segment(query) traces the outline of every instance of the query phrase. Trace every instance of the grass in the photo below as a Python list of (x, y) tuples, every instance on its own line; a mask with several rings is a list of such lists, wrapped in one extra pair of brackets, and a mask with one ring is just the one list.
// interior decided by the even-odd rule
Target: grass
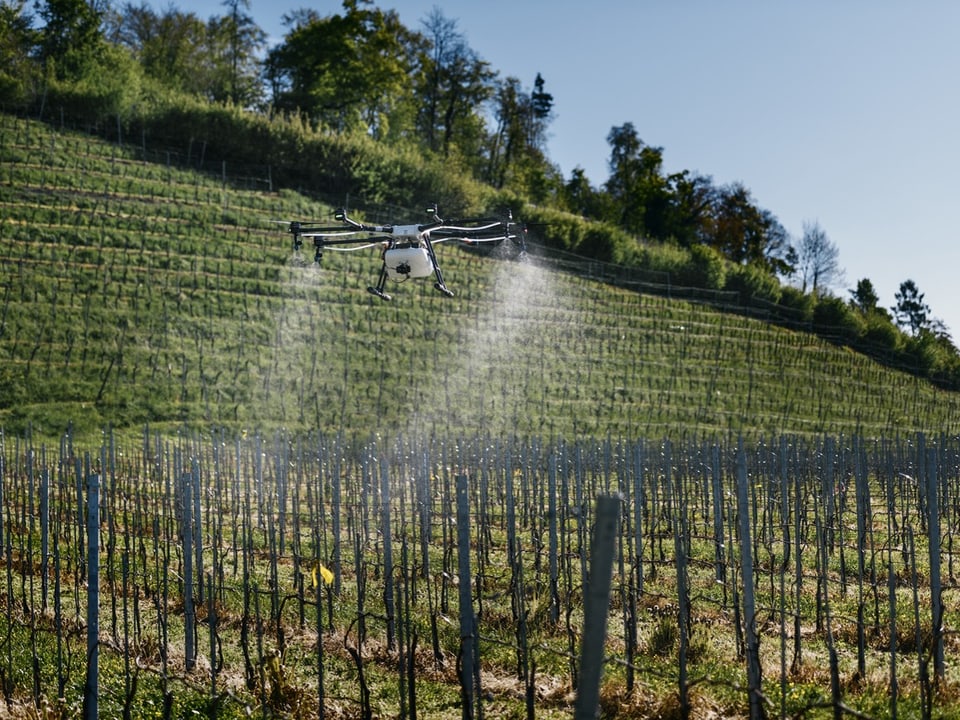
[(332, 209), (293, 192), (237, 189), (220, 178), (138, 160), (138, 148), (123, 148), (5, 115), (0, 126), (0, 260), (5, 270), (0, 296), (0, 422), (7, 432), (55, 438), (68, 427), (94, 439), (105, 426), (138, 434), (144, 424), (169, 431), (223, 427), (231, 431), (332, 429), (352, 435), (420, 431), (569, 436), (721, 436), (728, 433), (862, 434), (870, 437), (922, 430), (930, 433), (955, 432), (960, 397), (808, 334), (779, 328), (716, 307), (632, 292), (557, 270), (543, 260), (525, 264), (440, 247), (444, 273), (457, 298), (441, 298), (427, 282), (391, 286), (396, 300), (386, 304), (364, 292), (378, 272), (376, 256), (327, 252), (322, 269), (295, 261), (278, 218), (328, 219)]

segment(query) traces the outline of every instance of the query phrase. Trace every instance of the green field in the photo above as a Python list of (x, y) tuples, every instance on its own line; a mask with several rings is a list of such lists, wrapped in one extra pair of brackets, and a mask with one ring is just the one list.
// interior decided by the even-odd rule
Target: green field
[[(364, 292), (379, 270), (376, 253), (327, 253), (319, 270), (308, 251), (297, 260), (279, 219), (330, 220), (332, 209), (294, 192), (249, 189), (265, 181), (245, 176), (199, 174), (164, 162), (164, 154), (125, 147), (4, 115), (0, 127), (0, 358), (0, 424), (9, 432), (55, 437), (71, 425), (75, 433), (94, 436), (107, 426), (138, 431), (147, 423), (156, 428), (334, 430), (357, 436), (422, 430), (500, 435), (672, 436), (738, 433), (858, 433), (871, 436), (918, 430), (935, 433), (956, 431), (960, 397), (804, 332), (792, 331), (708, 305), (635, 292), (558, 270), (543, 257), (526, 263), (473, 255), (453, 246), (438, 249), (446, 279), (458, 296), (444, 299), (425, 281), (391, 287), (394, 301), (388, 304)], [(408, 222), (408, 216), (374, 220)]]

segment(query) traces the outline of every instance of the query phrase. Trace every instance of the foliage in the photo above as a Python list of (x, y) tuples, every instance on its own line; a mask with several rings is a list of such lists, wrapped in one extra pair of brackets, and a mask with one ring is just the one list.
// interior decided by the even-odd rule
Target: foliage
[(778, 304), (785, 309), (794, 313), (798, 323), (806, 324), (813, 320), (814, 309), (818, 302), (817, 298), (812, 295), (790, 285), (784, 285), (782, 289), (782, 293)]
[[(41, 66), (58, 81), (70, 82), (85, 78), (96, 78), (97, 69), (105, 67), (103, 55), (107, 45), (100, 28), (104, 13), (95, 4), (80, 0), (43, 0), (39, 5), (39, 14), (43, 22), (38, 41), (38, 52)], [(100, 79), (110, 82), (105, 73)]]
[[(636, 240), (627, 233), (613, 225), (597, 222), (547, 207), (525, 206), (523, 210), (525, 222), (533, 229), (537, 238), (549, 247), (576, 253), (599, 260), (628, 266), (636, 263), (640, 254)], [(503, 197), (509, 198), (518, 196), (507, 193)]]
[(417, 207), (435, 201), (446, 212), (454, 214), (480, 212), (492, 192), (453, 164), (420, 153), (411, 145), (384, 146), (362, 132), (332, 134), (315, 130), (294, 116), (279, 116), (272, 118), (248, 112), (236, 106), (219, 105), (211, 106), (201, 101), (171, 102), (158, 97), (153, 107), (145, 109), (139, 121), (139, 132), (157, 142), (179, 142), (185, 134), (210, 157), (231, 157), (231, 162), (260, 167), (279, 186), (307, 189), (311, 192), (330, 196), (353, 197), (367, 203), (385, 203), (405, 207)]
[(850, 291), (851, 297), (851, 303), (863, 314), (868, 315), (878, 310), (879, 297), (871, 281), (867, 278), (863, 278), (858, 281), (855, 289)]
[(40, 68), (32, 61), (31, 54), (37, 43), (38, 32), (33, 28), (33, 17), (25, 12), (26, 0), (15, 0), (11, 2), (0, 2), (0, 103), (7, 108), (22, 108), (35, 96), (41, 75)]
[(221, 17), (213, 17), (208, 24), (193, 12), (184, 12), (171, 5), (158, 12), (146, 4), (136, 5), (127, 1), (120, 9), (108, 14), (105, 24), (105, 35), (116, 45), (125, 49), (135, 58), (145, 77), (175, 92), (216, 102), (227, 102), (249, 108), (261, 107), (263, 99), (259, 56), (267, 42), (265, 34), (244, 11), (249, 9), (249, 0), (229, 0), (225, 5), (229, 13)]
[(912, 336), (917, 337), (921, 332), (929, 327), (930, 308), (924, 301), (924, 294), (920, 292), (916, 284), (913, 280), (908, 279), (900, 284), (899, 290), (895, 294), (896, 305), (892, 308), (895, 320), (898, 325), (909, 329)]
[(258, 56), (266, 46), (267, 34), (256, 25), (252, 17), (244, 11), (250, 9), (250, 0), (226, 0), (224, 4), (230, 12), (221, 18), (213, 18), (208, 25), (208, 34), (211, 39), (213, 62), (216, 71), (213, 75), (213, 89), (209, 96), (212, 101), (227, 102), (247, 108), (261, 107), (263, 94)]
[(904, 354), (906, 362), (915, 363), (918, 372), (937, 381), (952, 385), (960, 378), (960, 364), (957, 359), (955, 351), (951, 344), (928, 329), (923, 328), (908, 338), (904, 345)]
[(773, 214), (758, 207), (753, 201), (749, 190), (739, 182), (719, 190), (713, 214), (715, 226), (709, 242), (733, 262), (758, 267), (773, 275), (786, 275), (793, 271), (789, 260), (789, 246), (785, 230)]
[(605, 187), (611, 199), (611, 205), (615, 210), (615, 215), (606, 219), (634, 234), (663, 239), (671, 235), (666, 222), (669, 204), (669, 193), (666, 181), (662, 173), (662, 148), (648, 146), (639, 137), (633, 123), (628, 122), (621, 126), (612, 128), (607, 138), (611, 147), (610, 166), (610, 176)]
[(45, 102), (52, 110), (72, 119), (76, 123), (89, 128), (120, 126), (128, 122), (141, 96), (141, 75), (127, 52), (114, 46), (105, 46), (101, 53), (91, 58), (77, 71), (78, 75), (65, 82), (52, 75), (46, 77)]
[(813, 321), (815, 325), (830, 329), (831, 332), (836, 332), (840, 337), (853, 344), (864, 334), (866, 324), (862, 315), (856, 312), (850, 305), (839, 298), (829, 295), (821, 295), (816, 298), (816, 302), (813, 307)]
[(270, 51), (266, 69), (274, 88), (273, 106), (279, 111), (293, 114), (302, 112), (315, 125), (337, 131), (360, 130), (375, 137), (386, 137), (389, 131), (389, 119), (395, 107), (402, 106), (413, 91), (411, 75), (418, 62), (422, 39), (409, 31), (400, 23), (397, 13), (363, 5), (356, 0), (344, 0), (344, 13), (320, 17), (310, 11), (288, 33), (283, 43)]
[[(414, 77), (415, 92), (409, 103), (415, 106), (414, 112), (416, 133), (425, 149), (446, 158), (459, 155), (470, 160), (470, 170), (479, 178), (485, 172), (484, 159), (489, 154), (484, 152), (484, 146), (488, 144), (484, 123), (475, 111), (494, 95), (496, 72), (469, 45), (464, 34), (458, 29), (456, 20), (448, 18), (435, 6), (423, 21), (426, 36), (418, 73)], [(489, 156), (494, 156), (497, 151), (491, 149)]]
[(880, 348), (888, 352), (899, 353), (902, 349), (906, 338), (893, 323), (888, 315), (883, 311), (866, 313), (865, 318), (864, 341), (875, 348)]
[(744, 265), (733, 265), (727, 274), (725, 289), (737, 292), (742, 303), (749, 304), (755, 299), (778, 304), (783, 290), (779, 282), (764, 264), (751, 263)]
[(723, 256), (714, 248), (700, 244), (695, 244), (689, 248), (689, 258), (687, 262), (675, 270), (678, 283), (694, 287), (712, 289), (723, 289), (726, 285), (729, 264)]

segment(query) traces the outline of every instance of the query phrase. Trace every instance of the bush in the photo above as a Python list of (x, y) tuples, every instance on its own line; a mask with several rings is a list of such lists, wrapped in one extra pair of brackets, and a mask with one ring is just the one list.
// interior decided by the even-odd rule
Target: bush
[(641, 256), (636, 240), (626, 232), (608, 223), (587, 220), (581, 217), (564, 211), (529, 205), (523, 208), (523, 218), (535, 231), (537, 236), (546, 246), (583, 255), (595, 260), (629, 266), (635, 266), (639, 264)]
[(727, 270), (728, 262), (719, 251), (706, 245), (696, 244), (689, 249), (689, 259), (686, 265), (678, 270), (677, 277), (677, 283), (699, 288), (718, 290), (723, 288), (727, 279)]
[(625, 232), (611, 225), (604, 223), (590, 223), (583, 234), (581, 242), (574, 250), (579, 253), (601, 261), (630, 266), (636, 265), (639, 256), (635, 240)]
[(949, 339), (939, 337), (929, 330), (923, 329), (916, 336), (908, 337), (903, 345), (903, 357), (908, 366), (920, 374), (949, 389), (956, 389), (960, 384), (960, 362), (953, 346)]
[(846, 342), (854, 342), (862, 336), (865, 330), (865, 323), (862, 317), (851, 308), (849, 304), (839, 298), (831, 296), (821, 296), (815, 299), (813, 310), (813, 321), (818, 330), (826, 330), (831, 334), (837, 334)]
[(737, 292), (740, 296), (740, 302), (745, 305), (749, 305), (754, 298), (778, 304), (782, 293), (782, 287), (776, 277), (767, 270), (755, 264), (747, 265), (734, 265), (728, 274), (724, 289)]
[(900, 351), (905, 338), (901, 330), (897, 328), (886, 314), (878, 312), (871, 312), (864, 317), (865, 326), (863, 334), (863, 341), (878, 350), (896, 353)]
[(808, 323), (812, 321), (814, 317), (814, 309), (816, 302), (814, 296), (803, 292), (798, 288), (789, 285), (783, 287), (780, 300), (780, 305), (786, 309), (791, 311), (790, 315), (798, 322), (803, 323)]

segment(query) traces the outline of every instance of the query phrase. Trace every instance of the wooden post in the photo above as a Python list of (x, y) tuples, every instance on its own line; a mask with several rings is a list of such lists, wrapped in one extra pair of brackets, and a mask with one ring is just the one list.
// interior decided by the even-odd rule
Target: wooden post
[(384, 601), (387, 623), (387, 646), (390, 651), (394, 650), (396, 646), (396, 626), (394, 592), (392, 542), (391, 519), (391, 497), (389, 479), (389, 467), (387, 461), (384, 457), (380, 463), (381, 473), (381, 529), (383, 541), (384, 581)]
[(84, 720), (97, 720), (99, 713), (98, 709), (99, 609), (99, 525), (100, 505), (99, 501), (100, 479), (99, 474), (90, 474), (87, 478), (87, 554), (88, 558), (87, 589), (87, 670), (84, 691)]
[(472, 607), (472, 591), (470, 557), (470, 528), (468, 478), (465, 473), (457, 476), (456, 493), (457, 517), (458, 573), (460, 632), (460, 675), (462, 716), (463, 720), (471, 720), (475, 717), (474, 710), (475, 693), (476, 621)]
[(935, 676), (943, 680), (945, 674), (944, 642), (943, 633), (943, 614), (940, 547), (941, 539), (941, 529), (939, 503), (939, 479), (937, 449), (928, 449), (926, 460), (927, 465), (926, 480), (927, 504), (929, 516), (928, 525), (932, 627), (934, 646), (932, 650)]
[(613, 566), (619, 532), (621, 497), (617, 495), (601, 495), (597, 500), (595, 525), (592, 543), (590, 572), (584, 593), (584, 615), (583, 642), (581, 647), (580, 674), (575, 713), (576, 720), (595, 720), (598, 716), (599, 694), (602, 674)]
[(189, 472), (185, 472), (181, 475), (183, 504), (182, 516), (184, 587), (185, 661), (185, 668), (189, 671), (194, 668), (196, 660), (195, 635), (195, 624), (193, 562), (193, 521), (192, 517), (193, 505), (193, 475)]
[(749, 717), (753, 720), (765, 718), (761, 682), (761, 668), (759, 654), (759, 640), (756, 630), (755, 603), (751, 523), (749, 512), (748, 481), (745, 454), (741, 442), (737, 456), (737, 510), (739, 522), (741, 571), (743, 586), (743, 620), (745, 627), (745, 643), (749, 705)]

